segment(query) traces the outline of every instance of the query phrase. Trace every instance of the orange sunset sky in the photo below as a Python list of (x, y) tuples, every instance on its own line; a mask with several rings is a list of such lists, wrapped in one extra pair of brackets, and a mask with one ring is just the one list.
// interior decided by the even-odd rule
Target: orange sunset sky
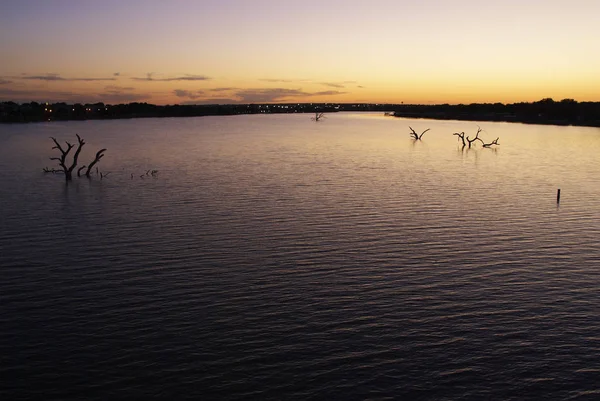
[(47, 101), (125, 103), (136, 101), (160, 104), (291, 102), (450, 103), (535, 101), (547, 97), (585, 101), (600, 101), (600, 0), (510, 0), (334, 1), (241, 0), (165, 1), (14, 0), (0, 2), (0, 101)]

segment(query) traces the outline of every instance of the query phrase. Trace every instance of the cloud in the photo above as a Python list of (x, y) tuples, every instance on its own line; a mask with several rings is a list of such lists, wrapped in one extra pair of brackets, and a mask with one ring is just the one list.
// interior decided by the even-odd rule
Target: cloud
[(148, 93), (130, 93), (106, 92), (94, 94), (84, 94), (68, 91), (51, 91), (29, 90), (0, 89), (0, 100), (14, 101), (18, 103), (22, 103), (34, 101), (41, 102), (45, 102), (88, 103), (104, 102), (110, 104), (135, 102), (148, 99), (152, 96)]
[(268, 79), (259, 79), (259, 81), (267, 82), (280, 83), (287, 83), (294, 82), (294, 80), (284, 79), (272, 79), (266, 78)]
[(131, 80), (142, 81), (153, 81), (160, 82), (183, 81), (202, 81), (209, 80), (212, 78), (202, 75), (192, 75), (188, 74), (181, 76), (165, 78), (155, 78), (153, 73), (147, 73), (145, 78), (136, 77), (132, 77)]
[(12, 89), (4, 88), (6, 89), (0, 89), (0, 100), (14, 101), (18, 103), (37, 101), (52, 101), (54, 102), (65, 101), (71, 97), (76, 95), (75, 93), (66, 91), (39, 91)]
[(97, 96), (100, 101), (111, 104), (112, 103), (126, 103), (135, 102), (143, 100), (150, 98), (150, 94), (144, 93), (134, 93), (135, 87), (129, 87), (112, 85), (108, 85), (104, 87), (105, 92), (98, 94)]
[(7, 84), (9, 84), (13, 82), (11, 81), (7, 80), (0, 78), (0, 85)]
[[(301, 89), (275, 88), (257, 88), (251, 89), (237, 90), (231, 94), (231, 97), (223, 98), (203, 98), (202, 91), (197, 91), (175, 90), (174, 93), (179, 97), (186, 97), (193, 100), (183, 102), (182, 104), (221, 104), (272, 103), (288, 101), (293, 101), (293, 99), (300, 97), (323, 96), (333, 96), (348, 93), (341, 91), (334, 90), (315, 92), (308, 92)], [(236, 88), (224, 88), (228, 90)]]
[(272, 88), (268, 88), (266, 89), (253, 89), (243, 90), (236, 92), (236, 96), (240, 97), (242, 103), (263, 103), (280, 101), (291, 97), (308, 96), (311, 94), (298, 89)]
[(361, 89), (365, 87), (361, 85), (357, 85), (357, 88), (361, 88)]
[(240, 88), (232, 87), (222, 87), (220, 88), (213, 88), (208, 90), (214, 92), (230, 91), (239, 89)]
[(357, 81), (353, 81), (351, 80), (335, 82), (335, 81), (328, 82), (322, 81), (324, 82), (319, 82), (306, 79), (287, 79), (269, 78), (264, 79), (259, 80), (265, 82), (278, 83), (282, 83), (305, 82), (310, 82), (321, 85), (336, 88), (345, 88), (349, 84), (357, 84)]
[(179, 89), (176, 89), (172, 92), (178, 97), (186, 97), (192, 99), (196, 99), (200, 97), (204, 92), (199, 90), (197, 91), (191, 91)]
[(353, 84), (357, 84), (357, 81), (344, 81), (340, 82), (319, 82), (319, 84), (336, 88), (344, 88), (347, 86), (345, 85)]
[(321, 85), (328, 86), (336, 88), (343, 88), (345, 87), (344, 84), (331, 82), (320, 82)]
[(130, 78), (133, 80), (140, 81), (153, 81), (153, 73), (147, 73), (147, 74), (146, 78), (134, 77)]
[(162, 80), (167, 81), (199, 81), (210, 80), (211, 78), (206, 76), (200, 75), (187, 75), (182, 77), (168, 78)]
[(115, 92), (119, 93), (131, 91), (135, 90), (135, 88), (133, 87), (127, 87), (112, 85), (108, 85), (103, 88), (107, 91), (111, 92)]
[(120, 76), (120, 72), (116, 72), (112, 75), (116, 77)]
[(30, 80), (34, 80), (55, 81), (64, 81), (65, 79), (61, 77), (57, 74), (49, 74), (38, 76), (32, 76), (23, 74), (20, 78), (23, 79)]
[(92, 100), (91, 102), (103, 102), (109, 104), (127, 103), (136, 102), (149, 99), (151, 95), (147, 93), (125, 93), (109, 92), (96, 94), (95, 96), (96, 100)]
[(259, 79), (259, 81), (274, 83), (285, 83), (304, 82), (310, 82), (310, 80), (304, 79), (289, 79), (269, 78), (265, 78), (263, 79)]
[(240, 103), (239, 99), (227, 98), (209, 98), (211, 99), (196, 100), (192, 100), (186, 101), (179, 103), (182, 105), (210, 105), (217, 104), (215, 105), (232, 104), (238, 104)]
[(18, 78), (28, 80), (55, 81), (115, 81), (117, 78), (101, 78), (91, 77), (75, 78), (71, 78), (61, 77), (59, 74), (50, 73), (43, 75), (23, 75)]
[(344, 94), (348, 92), (334, 91), (306, 92), (300, 89), (270, 88), (266, 88), (262, 89), (254, 89), (242, 90), (235, 93), (237, 97), (241, 98), (240, 103), (266, 103), (282, 101), (297, 97), (324, 96)]
[(330, 91), (324, 91), (313, 93), (312, 95), (318, 96), (329, 95), (339, 95), (348, 93), (349, 92), (337, 91), (332, 90)]

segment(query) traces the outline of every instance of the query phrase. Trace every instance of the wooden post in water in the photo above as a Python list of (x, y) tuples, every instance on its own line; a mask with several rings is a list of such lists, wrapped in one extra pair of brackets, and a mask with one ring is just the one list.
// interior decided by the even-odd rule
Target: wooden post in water
[(561, 203), (560, 202), (560, 199), (561, 191), (559, 188), (557, 191), (557, 204)]

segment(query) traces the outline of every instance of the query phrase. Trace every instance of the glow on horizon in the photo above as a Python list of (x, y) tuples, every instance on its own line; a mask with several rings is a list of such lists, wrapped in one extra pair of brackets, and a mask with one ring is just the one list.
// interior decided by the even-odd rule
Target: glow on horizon
[(600, 2), (593, 0), (507, 0), (503, 1), (445, 0), (318, 1), (310, 0), (295, 3), (275, 0), (133, 1), (86, 2), (71, 0), (25, 0), (0, 4), (0, 52), (4, 57), (0, 69), (0, 101), (51, 101), (125, 103), (135, 101), (163, 104), (187, 103), (314, 102), (431, 103), (511, 102), (572, 98), (581, 101), (599, 101), (600, 88), (600, 25), (596, 22), (600, 11)]

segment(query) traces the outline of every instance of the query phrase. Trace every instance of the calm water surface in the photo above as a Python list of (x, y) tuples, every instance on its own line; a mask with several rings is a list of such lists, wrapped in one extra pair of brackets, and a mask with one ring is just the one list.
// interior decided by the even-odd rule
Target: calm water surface
[[(75, 122), (0, 126), (0, 399), (93, 400), (118, 399), (412, 399), (598, 399), (600, 388), (600, 129), (479, 122), (488, 141), (500, 136), (498, 149), (460, 149), (452, 131), (476, 132), (478, 123), (386, 118), (380, 115), (340, 113), (314, 124), (306, 114)], [(53, 165), (50, 136), (73, 141), (79, 132), (87, 142), (80, 160), (85, 165), (101, 147), (109, 149), (99, 166), (108, 178), (76, 179), (66, 186), (61, 175), (44, 175), (40, 168)], [(431, 128), (419, 143), (409, 139), (409, 125), (418, 131)], [(556, 203), (556, 189), (563, 190), (559, 208)], [(160, 170), (156, 178), (144, 174), (150, 169)]]

